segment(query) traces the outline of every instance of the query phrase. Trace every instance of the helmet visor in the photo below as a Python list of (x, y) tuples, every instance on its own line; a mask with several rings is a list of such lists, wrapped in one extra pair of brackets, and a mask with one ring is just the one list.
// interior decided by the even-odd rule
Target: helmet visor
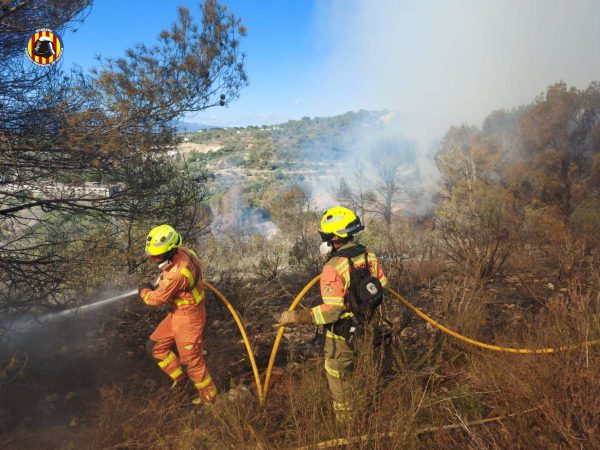
[(357, 218), (349, 224), (348, 225), (345, 229), (339, 231), (338, 233), (342, 234), (346, 234), (349, 236), (355, 235), (357, 233), (363, 230), (364, 230), (364, 226), (362, 224), (360, 220), (357, 215)]

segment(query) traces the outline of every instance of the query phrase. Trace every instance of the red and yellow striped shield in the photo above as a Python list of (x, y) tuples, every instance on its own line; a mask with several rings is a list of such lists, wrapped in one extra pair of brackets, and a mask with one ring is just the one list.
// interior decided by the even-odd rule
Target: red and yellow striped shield
[(30, 38), (27, 45), (27, 54), (33, 63), (43, 66), (51, 65), (59, 60), (62, 55), (63, 49), (63, 43), (59, 36), (51, 30), (47, 29), (39, 29)]

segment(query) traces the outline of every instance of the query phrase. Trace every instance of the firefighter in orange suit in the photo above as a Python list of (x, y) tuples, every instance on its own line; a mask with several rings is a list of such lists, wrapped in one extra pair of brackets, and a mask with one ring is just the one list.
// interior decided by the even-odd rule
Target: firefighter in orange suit
[(345, 301), (350, 289), (350, 264), (357, 268), (364, 267), (368, 264), (371, 275), (377, 278), (384, 289), (389, 285), (377, 256), (353, 242), (353, 237), (364, 228), (359, 218), (349, 209), (339, 206), (326, 211), (321, 220), (320, 233), (322, 238), (321, 253), (329, 258), (322, 271), (320, 282), (320, 291), (323, 302), (311, 309), (285, 312), (281, 315), (280, 326), (296, 323), (310, 323), (324, 325), (326, 332), (325, 349), (325, 369), (333, 401), (333, 408), (338, 422), (344, 422), (351, 418), (353, 409), (350, 386), (348, 382), (348, 377), (352, 369), (354, 357), (354, 349), (350, 348), (346, 342), (347, 332), (350, 328), (353, 315)]
[[(212, 403), (216, 398), (217, 390), (205, 365), (202, 350), (202, 334), (206, 323), (205, 294), (199, 260), (194, 251), (182, 246), (182, 238), (173, 227), (165, 224), (152, 229), (147, 237), (145, 251), (152, 261), (158, 264), (162, 271), (161, 276), (155, 289), (148, 285), (141, 286), (138, 294), (148, 306), (170, 305), (172, 309), (160, 323), (148, 339), (146, 347), (151, 356), (157, 361), (158, 365), (173, 381), (173, 387), (186, 378), (182, 365), (186, 366), (187, 375), (198, 391), (199, 395), (193, 402), (197, 404)], [(175, 344), (177, 351), (177, 355), (172, 349)]]

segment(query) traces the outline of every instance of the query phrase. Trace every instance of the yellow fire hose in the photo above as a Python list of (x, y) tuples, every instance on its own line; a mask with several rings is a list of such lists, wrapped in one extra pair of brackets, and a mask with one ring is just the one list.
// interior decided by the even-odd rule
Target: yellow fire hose
[[(267, 397), (268, 389), (276, 357), (285, 328), (285, 326), (280, 326), (278, 329), (277, 335), (273, 346), (265, 378), (263, 396), (261, 402), (262, 405)], [(287, 311), (293, 311), (306, 294), (320, 278), (320, 274), (309, 282), (296, 297), (289, 307)]]
[[(462, 335), (442, 325), (424, 313), (391, 288), (387, 288), (389, 292), (405, 306), (426, 321), (443, 332), (459, 340), (474, 346), (494, 351), (523, 354), (544, 354), (575, 349), (580, 347), (600, 344), (600, 340), (589, 341), (557, 347), (539, 348), (534, 349), (505, 347), (485, 343)], [(271, 353), (263, 385), (261, 385), (260, 377), (253, 352), (244, 327), (237, 313), (229, 301), (213, 286), (206, 282), (205, 286), (210, 290), (225, 304), (232, 315), (240, 331), (251, 363), (260, 404), (263, 405), (267, 397), (273, 368), (285, 328), (285, 326), (279, 327)], [(320, 280), (320, 274), (311, 280), (300, 292), (289, 306), (288, 311), (293, 311), (308, 292)]]
[(498, 346), (485, 343), (464, 336), (442, 325), (428, 316), (391, 288), (390, 287), (389, 292), (407, 307), (423, 319), (443, 332), (459, 340), (478, 347), (494, 351), (525, 354), (534, 354), (553, 353), (559, 351), (572, 350), (580, 347), (600, 344), (600, 340), (587, 341), (579, 343), (566, 345), (558, 347), (538, 348), (531, 349), (523, 348), (515, 348)]
[[(523, 348), (515, 348), (498, 346), (489, 344), (472, 339), (462, 335), (442, 325), (428, 316), (391, 288), (387, 290), (408, 308), (420, 317), (443, 332), (457, 339), (472, 345), (490, 350), (504, 352), (524, 354), (542, 354), (575, 349), (580, 347), (600, 344), (600, 340), (596, 340), (556, 347), (531, 349)], [(279, 327), (276, 339), (271, 354), (263, 388), (263, 396), (261, 404), (266, 400), (271, 376), (276, 356), (285, 327)], [(302, 290), (294, 300), (287, 311), (293, 311), (312, 286), (320, 279), (320, 274), (309, 282)]]
[[(524, 354), (544, 354), (574, 349), (585, 346), (600, 344), (600, 340), (596, 340), (556, 347), (528, 349), (497, 346), (475, 340), (462, 335), (444, 326), (428, 316), (391, 288), (387, 288), (389, 292), (404, 305), (420, 317), (443, 332), (459, 340), (478, 347), (495, 351)], [(256, 384), (259, 401), (262, 406), (267, 397), (272, 372), (277, 354), (284, 331), (286, 326), (279, 326), (270, 357), (265, 378), (264, 386), (261, 386), (260, 377), (253, 352), (243, 325), (237, 313), (229, 301), (224, 297), (222, 293), (205, 281), (205, 286), (210, 290), (225, 304), (232, 315), (242, 335), (251, 364)], [(390, 438), (398, 435), (394, 432), (389, 432), (373, 435), (357, 436), (349, 438), (342, 438), (318, 443), (311, 446), (301, 448), (296, 450), (302, 450), (315, 448), (323, 449), (360, 442), (365, 442), (373, 439)], [(428, 427), (416, 430), (416, 435), (443, 429), (452, 429), (470, 425), (483, 424), (498, 421), (535, 410), (535, 409), (476, 421), (465, 424), (455, 424), (438, 427)], [(319, 274), (305, 286), (290, 305), (287, 311), (293, 311), (308, 292), (321, 279)]]
[(204, 282), (204, 286), (213, 292), (226, 306), (235, 320), (241, 334), (249, 357), (253, 372), (257, 390), (259, 401), (261, 405), (264, 403), (263, 396), (263, 392), (259, 374), (254, 355), (244, 327), (237, 313), (229, 301), (225, 298), (223, 294), (213, 286), (207, 282)]

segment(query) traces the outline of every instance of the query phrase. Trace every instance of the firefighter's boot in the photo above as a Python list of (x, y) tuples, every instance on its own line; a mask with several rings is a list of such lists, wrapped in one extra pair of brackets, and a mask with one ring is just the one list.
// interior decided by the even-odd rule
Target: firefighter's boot
[(217, 389), (210, 375), (208, 373), (205, 378), (201, 382), (193, 383), (198, 391), (199, 396), (191, 402), (198, 405), (203, 404), (211, 404), (215, 402), (217, 395)]

